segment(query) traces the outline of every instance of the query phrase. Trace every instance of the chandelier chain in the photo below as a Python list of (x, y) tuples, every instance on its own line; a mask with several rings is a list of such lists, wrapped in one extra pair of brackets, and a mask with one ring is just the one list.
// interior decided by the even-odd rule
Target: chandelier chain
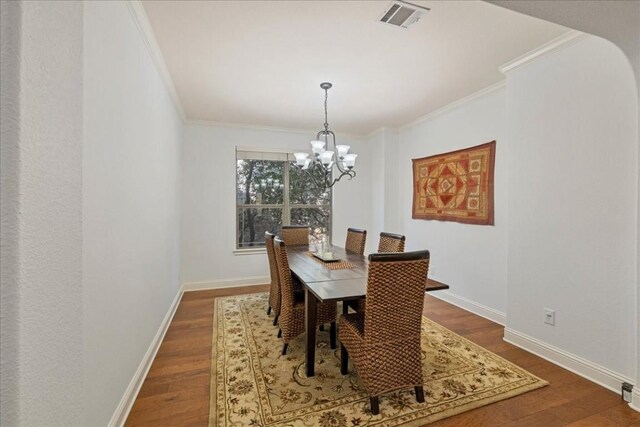
[(328, 130), (328, 90), (329, 89), (325, 88), (325, 98), (324, 103), (325, 121), (324, 123), (325, 131)]

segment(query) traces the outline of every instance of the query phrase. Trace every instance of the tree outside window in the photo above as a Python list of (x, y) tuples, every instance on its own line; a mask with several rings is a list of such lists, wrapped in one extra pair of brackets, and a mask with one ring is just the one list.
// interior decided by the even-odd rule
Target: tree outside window
[(306, 171), (301, 171), (296, 167), (291, 155), (284, 153), (263, 153), (238, 151), (236, 168), (237, 236), (237, 249), (264, 247), (264, 231), (280, 234), (282, 225), (309, 225), (312, 243), (323, 235), (330, 233), (331, 217), (331, 189), (317, 188)]

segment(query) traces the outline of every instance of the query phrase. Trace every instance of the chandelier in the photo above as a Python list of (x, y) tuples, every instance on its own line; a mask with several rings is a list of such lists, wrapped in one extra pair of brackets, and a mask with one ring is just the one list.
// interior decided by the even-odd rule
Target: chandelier
[[(335, 134), (329, 129), (327, 108), (328, 90), (332, 87), (332, 83), (324, 82), (320, 86), (325, 92), (324, 110), (325, 116), (324, 129), (318, 132), (315, 140), (310, 142), (311, 146), (311, 156), (307, 153), (299, 152), (294, 154), (298, 168), (307, 172), (318, 187), (323, 188), (330, 188), (343, 177), (348, 176), (350, 180), (357, 175), (354, 169), (357, 154), (349, 153), (350, 146), (346, 145), (336, 145)], [(337, 178), (334, 178), (334, 173), (338, 174)]]

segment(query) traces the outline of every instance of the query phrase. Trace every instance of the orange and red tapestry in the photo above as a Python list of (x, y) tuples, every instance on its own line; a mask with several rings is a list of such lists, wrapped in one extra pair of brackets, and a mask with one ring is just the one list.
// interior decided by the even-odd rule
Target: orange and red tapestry
[(449, 221), (472, 224), (489, 225), (494, 225), (494, 204), (493, 200), (494, 184), (495, 140), (488, 143), (465, 149), (412, 160), (414, 181), (412, 218), (419, 219)]

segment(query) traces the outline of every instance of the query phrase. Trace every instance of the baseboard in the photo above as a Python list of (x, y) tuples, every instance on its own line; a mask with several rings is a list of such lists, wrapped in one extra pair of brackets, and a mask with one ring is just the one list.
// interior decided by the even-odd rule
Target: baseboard
[(538, 356), (610, 390), (620, 395), (623, 381), (634, 384), (634, 380), (594, 363), (556, 347), (522, 333), (509, 328), (505, 328), (503, 339), (507, 342), (523, 349)]
[(108, 425), (110, 427), (120, 427), (124, 425), (142, 385), (144, 381), (176, 311), (183, 294), (182, 286), (178, 291), (176, 296), (170, 306), (168, 311), (163, 320), (147, 351), (133, 377)]
[(632, 397), (632, 402), (629, 403), (629, 406), (633, 409), (639, 412), (640, 412), (640, 385), (637, 384), (634, 388), (633, 390)]
[(184, 292), (194, 291), (216, 289), (238, 287), (242, 286), (266, 284), (270, 283), (270, 277), (257, 276), (255, 277), (250, 277), (234, 279), (229, 279), (212, 281), (184, 283), (183, 288)]
[(504, 326), (506, 323), (506, 314), (494, 309), (478, 303), (464, 297), (454, 294), (444, 289), (443, 291), (429, 292), (428, 295), (435, 297), (477, 315)]

